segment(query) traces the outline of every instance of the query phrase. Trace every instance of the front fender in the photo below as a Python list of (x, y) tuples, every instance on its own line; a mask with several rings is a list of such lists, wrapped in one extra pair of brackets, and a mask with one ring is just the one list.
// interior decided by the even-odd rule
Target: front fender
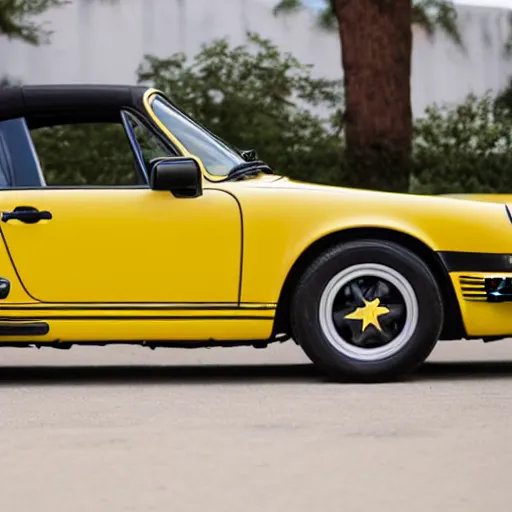
[(332, 187), (241, 187), (237, 194), (242, 206), (244, 222), (244, 240), (242, 302), (255, 302), (276, 303), (287, 275), (302, 253), (321, 239), (337, 232), (359, 228), (379, 228), (395, 231), (416, 239), (434, 251), (500, 253), (512, 253), (512, 225), (503, 204), (466, 201), (439, 197), (406, 195), (343, 189)]

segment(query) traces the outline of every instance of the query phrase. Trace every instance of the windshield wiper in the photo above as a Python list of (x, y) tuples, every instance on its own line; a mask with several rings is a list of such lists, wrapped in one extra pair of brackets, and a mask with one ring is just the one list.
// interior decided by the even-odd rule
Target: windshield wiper
[(239, 151), (239, 153), (242, 157), (242, 158), (248, 162), (254, 162), (258, 160), (258, 156), (256, 150), (252, 149), (247, 149), (249, 150), (243, 150)]
[(238, 179), (245, 176), (253, 174), (257, 174), (261, 172), (268, 174), (273, 174), (271, 167), (263, 161), (250, 161), (248, 162), (243, 162), (233, 167), (227, 175), (226, 180), (233, 180)]

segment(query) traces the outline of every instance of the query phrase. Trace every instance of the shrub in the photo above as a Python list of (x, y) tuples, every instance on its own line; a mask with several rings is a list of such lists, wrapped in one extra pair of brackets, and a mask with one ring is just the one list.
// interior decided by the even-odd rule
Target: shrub
[(509, 109), (489, 93), (480, 98), (470, 94), (462, 104), (454, 106), (441, 106), (435, 105), (428, 108), (425, 117), (416, 121), (415, 128), (411, 192), (432, 194), (441, 193), (475, 193), (512, 192), (512, 120)]
[(342, 155), (341, 121), (342, 90), (340, 82), (313, 77), (312, 67), (301, 63), (290, 54), (281, 52), (273, 43), (254, 34), (249, 34), (247, 44), (233, 47), (224, 38), (203, 46), (199, 53), (189, 62), (181, 53), (165, 59), (147, 55), (138, 71), (140, 83), (149, 83), (166, 93), (179, 107), (219, 136), (240, 149), (257, 149), (258, 155), (272, 166), (276, 172), (300, 179), (330, 183), (342, 183), (341, 169)]
[[(218, 40), (204, 46), (193, 59), (187, 60), (181, 53), (165, 58), (146, 56), (138, 71), (139, 83), (148, 82), (167, 93), (180, 107), (225, 140), (242, 149), (253, 149), (279, 173), (295, 178), (314, 182), (343, 185), (350, 170), (345, 164), (343, 139), (341, 83), (312, 76), (312, 67), (300, 63), (289, 53), (283, 53), (269, 41), (250, 33), (247, 44), (231, 47), (226, 40)], [(489, 93), (480, 98), (470, 94), (460, 105), (433, 105), (415, 122), (410, 192), (426, 194), (495, 192), (512, 193), (512, 80), (510, 85), (496, 97)], [(132, 157), (121, 129), (116, 127), (100, 130), (93, 126), (65, 127), (42, 129), (34, 134), (35, 143), (51, 181), (63, 184), (132, 182), (134, 178)], [(8, 80), (0, 81), (0, 87), (8, 84)]]

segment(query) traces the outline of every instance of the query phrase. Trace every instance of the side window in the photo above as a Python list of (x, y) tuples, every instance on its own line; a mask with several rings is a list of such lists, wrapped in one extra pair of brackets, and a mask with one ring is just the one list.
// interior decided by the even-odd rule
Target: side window
[(133, 132), (134, 137), (140, 151), (147, 172), (149, 173), (152, 159), (163, 158), (177, 156), (177, 155), (169, 150), (141, 121), (130, 112), (125, 111), (124, 114), (125, 115), (129, 125), (129, 129)]
[(13, 182), (12, 177), (13, 174), (12, 169), (12, 165), (9, 151), (4, 136), (0, 131), (0, 188), (7, 188), (12, 187)]
[(5, 120), (0, 122), (0, 188), (33, 187), (39, 187), (44, 185), (44, 181), (34, 149), (28, 128), (24, 118), (13, 118), (15, 119)]
[(91, 123), (54, 125), (31, 130), (31, 135), (44, 177), (47, 186), (120, 186), (141, 185), (145, 184), (145, 180), (136, 166), (133, 153), (123, 125), (119, 123)]

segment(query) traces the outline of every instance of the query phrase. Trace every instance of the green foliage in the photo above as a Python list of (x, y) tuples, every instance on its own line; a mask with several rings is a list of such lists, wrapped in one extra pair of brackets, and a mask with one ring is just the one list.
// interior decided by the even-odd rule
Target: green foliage
[[(205, 46), (191, 61), (179, 53), (165, 59), (147, 56), (138, 70), (139, 82), (149, 82), (165, 92), (183, 109), (222, 138), (241, 149), (253, 148), (280, 174), (315, 182), (344, 185), (349, 182), (342, 138), (341, 83), (313, 77), (311, 67), (302, 64), (289, 54), (283, 54), (270, 42), (251, 33), (248, 44), (232, 47), (224, 39)], [(460, 105), (431, 106), (415, 124), (413, 147), (412, 192), (429, 194), (464, 192), (512, 192), (512, 84), (497, 97), (488, 94), (480, 98), (471, 95)], [(132, 184), (137, 182), (132, 153), (121, 125), (94, 125), (64, 126), (35, 130), (33, 136), (48, 183), (57, 185)], [(135, 132), (139, 141), (144, 142), (144, 154), (148, 159), (160, 153), (143, 133)]]
[(497, 108), (501, 110), (503, 113), (512, 112), (512, 78), (509, 78), (508, 84), (496, 97), (495, 103)]
[(165, 59), (147, 55), (138, 72), (140, 83), (149, 82), (167, 94), (180, 108), (230, 144), (242, 149), (256, 148), (259, 156), (282, 174), (315, 181), (339, 182), (342, 154), (340, 105), (342, 104), (341, 83), (313, 77), (311, 67), (302, 64), (290, 54), (280, 52), (276, 46), (254, 34), (248, 34), (248, 44), (231, 47), (226, 40), (219, 40), (204, 46), (190, 63), (180, 53)]
[[(139, 71), (140, 81), (149, 81), (167, 93), (183, 109), (231, 144), (243, 149), (256, 148), (260, 157), (274, 167), (277, 172), (301, 179), (323, 182), (339, 182), (342, 158), (341, 127), (341, 83), (312, 77), (310, 66), (301, 65), (292, 55), (282, 53), (268, 41), (251, 34), (247, 45), (232, 47), (224, 40), (216, 41), (206, 47), (190, 62), (182, 54), (176, 54), (164, 60), (148, 56), (141, 65)], [(137, 183), (133, 159), (122, 125), (101, 124), (59, 126), (35, 130), (32, 134), (47, 183), (54, 185), (108, 185)], [(145, 157), (161, 156), (162, 152), (147, 141), (143, 150)], [(135, 131), (139, 142), (144, 143), (146, 134)]]
[[(445, 33), (459, 46), (463, 46), (462, 38), (457, 25), (457, 13), (452, 0), (413, 0), (412, 11), (412, 23), (419, 25), (425, 28), (429, 35), (434, 35), (437, 29)], [(324, 0), (324, 7), (319, 10), (317, 20), (317, 24), (322, 28), (329, 30), (337, 30), (338, 28), (333, 0)], [(302, 0), (281, 0), (276, 5), (273, 11), (275, 15), (284, 14), (292, 14), (297, 12), (305, 7), (305, 2)]]
[(512, 57), (512, 13), (509, 11), (507, 14), (508, 29), (508, 33), (506, 43), (505, 41), (504, 55), (507, 59), (508, 58)]
[(47, 42), (51, 32), (45, 29), (43, 24), (34, 21), (34, 17), (40, 15), (49, 9), (67, 4), (69, 0), (0, 0), (0, 36), (4, 36), (10, 39), (18, 39), (32, 45), (38, 45), (42, 43)]
[(32, 132), (33, 141), (48, 185), (60, 186), (73, 185), (77, 186), (86, 185), (125, 185), (136, 184), (138, 180), (134, 165), (134, 158), (129, 145), (127, 137), (121, 124), (86, 124), (82, 125), (66, 125), (37, 129)]
[(439, 29), (443, 32), (454, 42), (462, 48), (463, 44), (461, 35), (457, 25), (457, 13), (452, 1), (442, 0), (415, 0), (413, 4), (412, 16), (413, 18), (413, 23), (423, 27), (431, 37)]
[(414, 163), (412, 191), (419, 193), (471, 193), (512, 192), (512, 118), (510, 109), (488, 93), (480, 98), (470, 94), (464, 103), (452, 107), (435, 105), (427, 109), (425, 118), (416, 121), (413, 156)]
[[(55, 186), (78, 186), (87, 185), (116, 186), (140, 184), (140, 178), (135, 163), (134, 156), (120, 118), (119, 122), (53, 126), (32, 130), (32, 137), (47, 184)], [(131, 123), (135, 137), (139, 144), (143, 159), (147, 162), (156, 157), (172, 156), (144, 126), (135, 121)]]
[(22, 85), (20, 81), (13, 78), (7, 75), (5, 75), (0, 77), (0, 88), (5, 87), (14, 86), (18, 86)]

